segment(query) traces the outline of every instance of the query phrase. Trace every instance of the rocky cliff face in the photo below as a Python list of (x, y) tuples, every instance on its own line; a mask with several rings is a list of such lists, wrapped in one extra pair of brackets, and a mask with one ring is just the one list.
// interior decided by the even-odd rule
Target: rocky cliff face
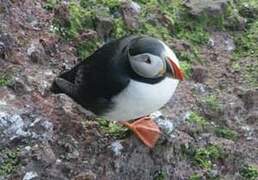
[[(96, 1), (26, 0), (19, 1), (11, 0), (0, 0), (0, 135), (0, 179), (21, 179), (25, 180), (38, 179), (78, 179), (153, 179), (157, 180), (174, 179), (254, 179), (258, 178), (258, 76), (257, 72), (258, 62), (258, 5), (255, 0), (238, 2), (226, 0), (203, 1), (199, 0), (177, 1), (121, 1), (103, 0)], [(78, 61), (91, 53), (102, 44), (129, 33), (148, 34), (165, 40), (177, 54), (185, 71), (188, 80), (181, 82), (174, 97), (161, 111), (153, 114), (164, 134), (156, 147), (150, 151), (124, 128), (114, 123), (94, 117), (90, 112), (82, 113), (74, 102), (65, 95), (53, 95), (48, 89), (57, 74), (71, 67)]]

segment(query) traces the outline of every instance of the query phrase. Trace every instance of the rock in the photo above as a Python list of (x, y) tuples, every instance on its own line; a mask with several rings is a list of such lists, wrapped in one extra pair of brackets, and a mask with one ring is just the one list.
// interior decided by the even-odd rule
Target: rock
[(7, 86), (14, 91), (17, 96), (21, 96), (27, 93), (31, 90), (30, 88), (26, 86), (22, 79), (16, 78)]
[(252, 3), (244, 2), (246, 3), (243, 3), (241, 7), (240, 6), (239, 11), (240, 15), (246, 18), (257, 18), (258, 16), (258, 8), (252, 5)]
[(211, 43), (207, 45), (211, 48), (217, 50), (219, 52), (226, 52), (231, 53), (235, 50), (236, 46), (234, 42), (234, 41), (233, 37), (229, 34), (225, 32), (213, 32), (211, 37), (209, 41)]
[(225, 12), (229, 4), (230, 0), (186, 0), (184, 3), (184, 5), (190, 9), (189, 13), (195, 16), (200, 16), (204, 14), (206, 14), (210, 16), (214, 16), (221, 15)]
[(40, 39), (39, 42), (42, 46), (44, 49), (45, 53), (49, 56), (53, 57), (57, 52), (56, 42), (55, 41), (51, 39), (46, 39), (48, 40), (44, 39)]
[(11, 6), (11, 2), (4, 0), (0, 0), (0, 16), (2, 14), (6, 15), (10, 13), (10, 10), (9, 10)]
[(6, 58), (11, 56), (12, 49), (14, 48), (15, 44), (15, 42), (11, 35), (6, 33), (1, 34), (0, 32), (0, 58), (5, 59), (6, 59)]
[(90, 170), (87, 172), (83, 172), (79, 174), (73, 178), (71, 179), (74, 180), (95, 180), (96, 178), (96, 174), (94, 173)]
[[(10, 108), (5, 111), (1, 105), (0, 114), (0, 133), (0, 143), (11, 142), (17, 143), (21, 141), (32, 140), (46, 141), (50, 141), (52, 140), (53, 130), (53, 124), (39, 116), (36, 118), (31, 114), (29, 114), (25, 113), (23, 109), (15, 109), (15, 107), (8, 107)], [(1, 137), (5, 137), (6, 138), (1, 138)]]
[(46, 56), (45, 51), (41, 44), (38, 42), (32, 42), (30, 46), (27, 50), (27, 54), (30, 58), (30, 59), (33, 63), (40, 64), (44, 64), (48, 59), (47, 54)]
[(245, 30), (247, 23), (247, 19), (243, 18), (243, 17), (236, 13), (226, 18), (225, 25), (228, 28), (235, 31), (241, 31)]
[(184, 51), (192, 51), (191, 44), (188, 42), (184, 40), (172, 39), (172, 42), (169, 43), (169, 47), (174, 50), (179, 51), (177, 52)]
[(207, 94), (209, 89), (208, 88), (206, 85), (199, 83), (195, 83), (192, 90), (197, 94), (202, 95), (206, 95)]
[(37, 177), (38, 177), (38, 176), (37, 172), (31, 171), (29, 172), (28, 172), (24, 175), (23, 180), (32, 180)]
[(46, 166), (47, 166), (51, 165), (55, 163), (57, 158), (56, 157), (51, 147), (48, 143), (44, 143), (42, 144), (33, 146), (32, 149), (32, 153), (33, 159), (34, 159), (41, 162)]
[(246, 109), (250, 111), (250, 110), (254, 110), (254, 109), (258, 110), (258, 89), (249, 89), (251, 90), (246, 90), (246, 91), (239, 95), (243, 102), (244, 102)]
[(0, 58), (5, 59), (5, 53), (6, 55), (5, 50), (5, 44), (2, 42), (0, 42)]
[(125, 23), (129, 29), (136, 29), (140, 26), (138, 17), (140, 13), (140, 9), (141, 9), (139, 5), (135, 2), (131, 1), (124, 1), (121, 6), (122, 15)]
[(153, 113), (149, 116), (155, 121), (159, 127), (163, 134), (169, 137), (172, 133), (175, 128), (175, 125), (167, 118), (159, 111), (157, 111)]
[(65, 27), (69, 26), (70, 22), (68, 5), (67, 4), (63, 4), (59, 6), (57, 6), (54, 10), (54, 19), (61, 27)]
[(211, 38), (210, 37), (207, 45), (209, 48), (213, 48), (215, 45), (215, 43), (213, 39)]
[(247, 139), (245, 140), (251, 140), (255, 138), (255, 135), (254, 130), (251, 126), (245, 125), (246, 126), (241, 126), (241, 130), (243, 130), (245, 138)]
[(116, 141), (111, 144), (111, 149), (114, 153), (115, 156), (120, 156), (121, 154), (121, 149), (122, 151), (124, 147), (123, 146), (120, 142), (121, 141)]
[(110, 17), (97, 17), (96, 20), (96, 30), (99, 36), (103, 39), (104, 39), (104, 41), (110, 37), (113, 27), (113, 19)]
[(257, 123), (258, 125), (258, 111), (254, 110), (250, 112), (249, 113), (247, 116), (246, 120), (248, 124), (253, 124)]
[(191, 77), (195, 82), (202, 83), (207, 79), (208, 75), (208, 71), (206, 67), (200, 65), (198, 66), (193, 66), (192, 68), (192, 72)]
[(13, 139), (22, 137), (26, 137), (30, 135), (31, 135), (31, 133), (27, 131), (25, 127), (26, 127), (24, 120), (22, 119), (20, 115), (16, 114), (12, 115), (5, 112), (0, 112), (0, 129), (3, 133), (4, 134), (12, 140)]
[(236, 97), (236, 96), (228, 94), (225, 93), (222, 98), (224, 99), (220, 102), (223, 104), (222, 112), (223, 110), (223, 117), (220, 119), (224, 119), (226, 124), (228, 125), (228, 127), (234, 128), (238, 128), (231, 125), (235, 124), (232, 122), (239, 122), (237, 123), (244, 121), (244, 120), (246, 117), (246, 113), (247, 113), (244, 107), (244, 103), (240, 100), (242, 99)]

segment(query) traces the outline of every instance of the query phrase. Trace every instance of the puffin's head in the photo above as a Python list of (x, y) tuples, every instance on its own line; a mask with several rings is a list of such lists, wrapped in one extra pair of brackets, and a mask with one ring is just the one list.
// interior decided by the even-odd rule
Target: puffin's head
[(163, 77), (167, 75), (171, 76), (176, 79), (180, 80), (184, 79), (182, 70), (180, 68), (178, 62), (178, 60), (173, 52), (166, 44), (159, 40), (151, 37), (140, 37), (140, 38), (136, 40), (129, 46), (128, 55), (129, 61), (131, 66), (135, 73), (142, 77), (147, 78), (156, 78)]

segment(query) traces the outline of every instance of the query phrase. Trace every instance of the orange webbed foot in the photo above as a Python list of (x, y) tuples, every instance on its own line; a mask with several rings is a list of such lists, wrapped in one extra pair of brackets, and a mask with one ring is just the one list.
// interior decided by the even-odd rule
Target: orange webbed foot
[(139, 139), (146, 145), (151, 148), (153, 148), (155, 145), (160, 136), (161, 133), (159, 128), (155, 122), (149, 117), (146, 116), (138, 119), (132, 123), (124, 122), (122, 123), (125, 125), (134, 132)]

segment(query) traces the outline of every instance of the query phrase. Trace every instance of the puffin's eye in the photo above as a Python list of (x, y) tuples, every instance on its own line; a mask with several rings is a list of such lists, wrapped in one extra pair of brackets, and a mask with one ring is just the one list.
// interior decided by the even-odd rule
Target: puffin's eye
[(148, 64), (151, 64), (151, 61), (149, 57), (144, 61)]

